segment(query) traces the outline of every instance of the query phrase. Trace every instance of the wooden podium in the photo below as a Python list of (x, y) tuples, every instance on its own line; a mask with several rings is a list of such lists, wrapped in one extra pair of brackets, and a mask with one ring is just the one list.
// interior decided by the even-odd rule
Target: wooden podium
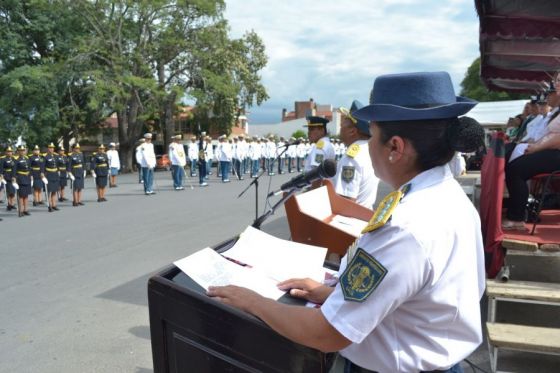
[[(323, 179), (323, 185), (308, 192), (293, 196), (285, 202), (285, 207), (289, 225), (292, 241), (324, 247), (328, 248), (328, 254), (337, 254), (341, 256), (345, 255), (347, 249), (356, 239), (357, 235), (341, 229), (331, 224), (336, 215), (362, 220), (366, 224), (373, 215), (374, 211), (366, 208), (352, 201), (337, 194), (331, 182)], [(313, 200), (307, 200), (310, 194), (320, 194), (317, 196), (313, 196)]]
[[(335, 356), (293, 342), (281, 336), (256, 317), (218, 302), (208, 297), (203, 289), (188, 276), (176, 267), (172, 265), (148, 279), (148, 296), (151, 337), (154, 373), (176, 373), (195, 372), (199, 373), (230, 372), (322, 372), (327, 373)], [(223, 252), (233, 246), (237, 237), (214, 247), (216, 251)], [(303, 301), (284, 295), (278, 302), (302, 305)]]

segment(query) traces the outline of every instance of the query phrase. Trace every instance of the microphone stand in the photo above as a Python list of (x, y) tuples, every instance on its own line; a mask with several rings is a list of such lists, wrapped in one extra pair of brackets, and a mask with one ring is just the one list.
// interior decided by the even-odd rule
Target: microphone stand
[(267, 211), (262, 215), (261, 216), (256, 218), (252, 225), (252, 227), (253, 227), (260, 230), (260, 228), (263, 222), (269, 217), (274, 214), (275, 210), (294, 194), (299, 188), (295, 187), (284, 193), (284, 196), (275, 204)]
[[(253, 185), (255, 185), (255, 223), (259, 217), (258, 212), (258, 189), (259, 183), (258, 181), (260, 177), (264, 174), (265, 170), (262, 170), (258, 176), (239, 194), (237, 198), (239, 198)], [(283, 151), (276, 157), (275, 161), (279, 159), (287, 150), (290, 145), (291, 147), (291, 144), (287, 145), (285, 145)]]

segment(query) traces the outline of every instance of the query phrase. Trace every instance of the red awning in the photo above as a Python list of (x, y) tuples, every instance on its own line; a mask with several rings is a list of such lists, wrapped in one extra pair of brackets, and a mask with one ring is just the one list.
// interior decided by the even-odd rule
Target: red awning
[(555, 73), (560, 70), (560, 2), (556, 0), (475, 0), (480, 22), (481, 78), (489, 89), (494, 90), (537, 93), (545, 89)]

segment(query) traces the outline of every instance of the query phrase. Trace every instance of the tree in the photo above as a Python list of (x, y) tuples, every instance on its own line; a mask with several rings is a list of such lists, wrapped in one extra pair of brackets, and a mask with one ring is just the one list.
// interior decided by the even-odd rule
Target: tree
[(307, 138), (307, 133), (304, 131), (300, 129), (298, 130), (296, 130), (291, 136), (297, 139), (301, 138), (303, 139)]
[(514, 93), (505, 92), (489, 91), (484, 85), (480, 77), (480, 57), (477, 57), (469, 67), (461, 84), (462, 89), (461, 90), (460, 95), (482, 102), (489, 101), (495, 101), (516, 100), (526, 98), (526, 95)]

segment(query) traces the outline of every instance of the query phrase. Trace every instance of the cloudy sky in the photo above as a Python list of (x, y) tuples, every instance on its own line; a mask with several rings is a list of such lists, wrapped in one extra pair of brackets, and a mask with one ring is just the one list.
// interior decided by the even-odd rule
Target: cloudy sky
[(293, 102), (312, 99), (321, 104), (331, 104), (335, 107), (348, 106), (354, 98), (366, 104), (375, 77), (381, 74), (418, 71), (449, 71), (457, 92), (468, 67), (478, 55), (478, 21), (473, 0), (357, 0), (350, 1), (330, 0), (316, 1), (312, 0), (226, 0), (227, 8), (225, 15), (231, 26), (231, 37), (241, 37), (246, 30), (255, 30), (264, 41), (269, 61), (267, 66), (262, 72), (262, 80), (271, 98), (260, 106), (251, 108), (250, 123), (275, 123), (280, 121), (282, 107), (293, 111)]

